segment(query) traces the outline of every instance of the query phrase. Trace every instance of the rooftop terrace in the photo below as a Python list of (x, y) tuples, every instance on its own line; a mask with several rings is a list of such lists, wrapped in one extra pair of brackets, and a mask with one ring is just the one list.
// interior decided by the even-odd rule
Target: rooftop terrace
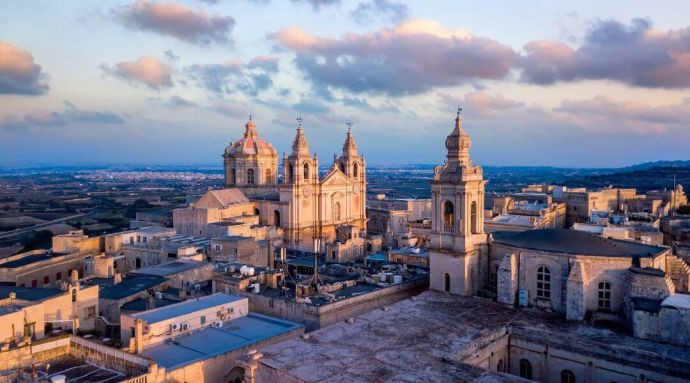
[(247, 298), (221, 293), (217, 293), (205, 297), (194, 299), (143, 312), (131, 315), (132, 317), (144, 320), (149, 324), (155, 323), (217, 306), (234, 302)]
[(304, 327), (299, 324), (253, 313), (251, 313), (225, 324), (222, 328), (207, 327), (202, 330), (177, 337), (174, 339), (144, 350), (141, 354), (154, 360), (160, 365), (170, 370), (209, 358), (261, 342), (274, 337), (290, 333)]
[(263, 356), (260, 363), (281, 376), (308, 382), (390, 382), (394, 381), (415, 382), (474, 382), (523, 381), (518, 378), (486, 371), (463, 362), (484, 339), (495, 334), (522, 333), (528, 336), (557, 343), (572, 352), (593, 353), (592, 349), (603, 350), (597, 357), (614, 359), (634, 355), (651, 369), (672, 371), (676, 374), (690, 376), (690, 349), (666, 345), (635, 338), (579, 323), (564, 321), (553, 315), (529, 310), (508, 309), (492, 301), (474, 297), (455, 296), (434, 291), (426, 291), (415, 298), (398, 302), (383, 310), (374, 310), (355, 318), (353, 323), (341, 322), (310, 333), (308, 339), (294, 338), (259, 349)]

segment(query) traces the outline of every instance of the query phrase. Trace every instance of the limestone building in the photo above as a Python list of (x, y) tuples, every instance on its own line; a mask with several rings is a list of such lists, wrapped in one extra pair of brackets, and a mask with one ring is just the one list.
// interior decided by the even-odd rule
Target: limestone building
[(482, 168), (471, 163), (469, 151), (472, 141), (462, 127), (462, 118), (459, 108), (455, 123), (455, 128), (446, 140), (447, 158), (444, 165), (436, 167), (431, 185), (432, 203), (431, 241), (429, 255), (431, 278), (430, 284), (433, 289), (459, 294), (474, 294), (478, 288), (479, 259), (488, 252), (487, 236), (484, 232), (484, 189), (486, 182), (483, 178)]
[(198, 202), (187, 208), (175, 209), (173, 216), (175, 228), (181, 234), (217, 237), (219, 225), (240, 224), (258, 217), (258, 223), (252, 223), (252, 229), (264, 226), (274, 226), (288, 248), (326, 253), (329, 260), (343, 261), (359, 258), (365, 254), (366, 222), (365, 200), (366, 190), (366, 163), (364, 157), (360, 154), (351, 129), (347, 132), (341, 155), (335, 155), (331, 167), (322, 176), (319, 172), (319, 160), (317, 155), (311, 153), (303, 125), (300, 120), (292, 145), (291, 153), (282, 157), (282, 182), (278, 182), (278, 160), (276, 151), (271, 144), (259, 137), (255, 123), (250, 120), (245, 126), (244, 136), (227, 147), (224, 154), (225, 182), (227, 189), (207, 192)]

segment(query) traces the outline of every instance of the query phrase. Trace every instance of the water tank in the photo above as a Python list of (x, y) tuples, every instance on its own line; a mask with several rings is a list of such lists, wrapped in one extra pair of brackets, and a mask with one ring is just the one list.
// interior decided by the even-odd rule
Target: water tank
[(393, 283), (396, 284), (402, 283), (402, 275), (393, 275)]
[(50, 378), (51, 383), (65, 383), (66, 381), (66, 376), (64, 375), (55, 375)]

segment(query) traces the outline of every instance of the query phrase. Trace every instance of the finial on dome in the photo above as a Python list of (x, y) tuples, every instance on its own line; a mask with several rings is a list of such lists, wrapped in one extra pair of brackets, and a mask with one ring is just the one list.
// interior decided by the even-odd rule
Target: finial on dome
[(457, 110), (457, 118), (460, 119), (462, 118), (462, 108), (459, 104)]
[(298, 123), (298, 127), (302, 127), (303, 120), (301, 116), (301, 115), (297, 117), (296, 120)]
[(351, 120), (349, 120), (346, 122), (346, 126), (347, 126), (349, 131), (351, 131), (351, 128), (353, 124)]
[(249, 116), (249, 121), (252, 121), (252, 117), (253, 117), (251, 113)]

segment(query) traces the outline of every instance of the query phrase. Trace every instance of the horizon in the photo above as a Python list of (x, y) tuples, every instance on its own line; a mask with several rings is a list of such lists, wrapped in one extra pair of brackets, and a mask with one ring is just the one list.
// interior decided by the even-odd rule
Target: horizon
[(242, 137), (246, 120), (253, 115), (260, 136), (273, 144), (280, 153), (289, 149), (298, 117), (302, 117), (312, 151), (327, 159), (340, 149), (350, 120), (360, 150), (371, 164), (414, 163), (442, 164), (445, 154), (443, 142), (452, 129), (457, 105), (463, 106), (464, 126), (473, 140), (472, 155), (475, 163), (487, 166), (543, 166), (561, 168), (619, 168), (647, 162), (688, 159), (690, 143), (690, 61), (690, 23), (682, 15), (690, 14), (690, 3), (673, 0), (651, 3), (643, 1), (579, 2), (502, 2), (495, 0), (482, 4), (441, 0), (425, 3), (396, 0), (296, 0), (288, 1), (110, 0), (94, 4), (43, 1), (7, 3), (0, 30), (0, 167), (73, 166), (217, 163), (226, 145)]

